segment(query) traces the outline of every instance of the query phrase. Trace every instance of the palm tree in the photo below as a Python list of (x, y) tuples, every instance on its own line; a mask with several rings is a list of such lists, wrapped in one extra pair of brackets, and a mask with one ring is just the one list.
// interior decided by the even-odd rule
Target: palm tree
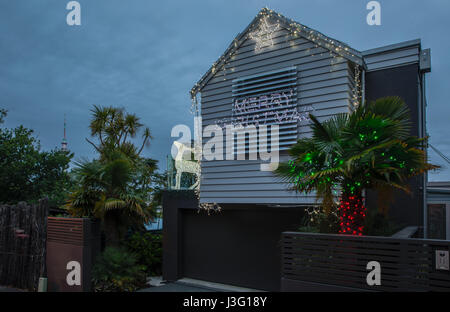
[[(119, 108), (94, 106), (92, 110), (92, 117), (90, 125), (91, 136), (97, 137), (99, 142), (97, 144), (86, 138), (86, 141), (91, 144), (102, 157), (108, 157), (108, 151), (114, 151), (119, 150), (130, 158), (133, 159), (137, 159), (146, 145), (148, 147), (151, 137), (150, 129), (142, 124), (139, 119), (135, 114), (125, 113), (123, 109)], [(142, 142), (138, 148), (128, 139), (134, 139), (138, 133), (143, 127)]]
[[(147, 223), (153, 215), (154, 211), (151, 209), (148, 188), (135, 188), (137, 171), (136, 165), (131, 162), (129, 158), (119, 152), (110, 155), (111, 159), (106, 162), (95, 160), (91, 162), (79, 162), (74, 170), (75, 177), (79, 182), (79, 186), (70, 196), (66, 208), (73, 216), (92, 216), (102, 220), (107, 245), (117, 246), (130, 225)], [(155, 168), (147, 167), (144, 171), (149, 172)], [(145, 164), (140, 164), (140, 166), (145, 166)]]
[[(340, 221), (340, 233), (358, 235), (363, 234), (366, 211), (363, 202), (363, 189), (376, 189), (385, 198), (389, 198), (394, 188), (409, 192), (408, 180), (412, 177), (438, 167), (428, 163), (424, 149), (427, 141), (410, 135), (411, 124), (408, 107), (399, 97), (386, 97), (360, 106), (350, 114), (339, 114), (321, 123), (315, 116), (310, 114), (312, 135), (310, 138), (301, 138), (289, 151), (291, 160), (278, 166), (277, 173), (297, 191), (308, 193), (315, 191), (326, 213), (335, 205), (336, 197), (340, 193), (338, 208)], [(381, 213), (387, 214), (389, 202), (386, 202), (378, 207)]]
[[(123, 109), (111, 107), (101, 107), (95, 106), (92, 110), (92, 118), (90, 124), (91, 136), (97, 139), (96, 143), (86, 138), (99, 154), (99, 159), (92, 161), (80, 161), (74, 171), (74, 179), (77, 185), (76, 189), (70, 194), (66, 208), (74, 216), (81, 216), (96, 217), (102, 220), (107, 245), (118, 245), (129, 226), (142, 227), (155, 213), (152, 187), (157, 168), (157, 161), (139, 156), (144, 147), (149, 145), (151, 137), (149, 128), (145, 128), (138, 117), (134, 114), (126, 113)], [(135, 146), (132, 141), (143, 128), (142, 141), (139, 147)]]

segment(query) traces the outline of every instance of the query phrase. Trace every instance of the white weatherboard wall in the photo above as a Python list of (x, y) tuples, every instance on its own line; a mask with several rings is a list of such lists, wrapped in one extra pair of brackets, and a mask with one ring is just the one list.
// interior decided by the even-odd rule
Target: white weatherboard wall
[[(231, 117), (233, 101), (232, 88), (234, 79), (289, 67), (295, 66), (297, 70), (297, 106), (300, 112), (302, 107), (310, 105), (314, 108), (313, 114), (321, 120), (326, 119), (335, 114), (350, 111), (353, 88), (353, 64), (341, 57), (333, 57), (329, 51), (322, 47), (318, 47), (307, 39), (293, 36), (283, 29), (276, 32), (273, 38), (274, 45), (256, 53), (254, 40), (246, 39), (222, 70), (216, 72), (214, 76), (204, 87), (201, 92), (201, 108), (203, 127), (214, 123), (218, 120)], [(203, 160), (201, 181), (200, 202), (235, 203), (294, 204), (315, 204), (315, 195), (298, 194), (287, 190), (288, 186), (272, 173), (260, 171), (260, 161), (240, 160), (221, 160), (209, 161)], [(298, 122), (297, 132), (299, 137), (310, 134), (308, 122)], [(287, 155), (284, 151), (280, 161), (287, 161)], [(203, 143), (210, 138), (203, 138)]]

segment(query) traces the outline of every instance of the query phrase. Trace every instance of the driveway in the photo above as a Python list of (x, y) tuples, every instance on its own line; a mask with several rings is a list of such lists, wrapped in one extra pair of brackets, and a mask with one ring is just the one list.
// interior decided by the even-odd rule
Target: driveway
[(168, 283), (164, 283), (161, 277), (151, 277), (148, 284), (155, 286), (140, 290), (140, 292), (261, 292), (261, 290), (246, 288), (224, 284), (212, 282), (198, 280), (189, 278), (182, 278), (177, 281)]
[(0, 286), (0, 292), (28, 292), (25, 290), (19, 289), (10, 287), (2, 286)]
[(211, 288), (199, 287), (200, 286), (187, 285), (182, 283), (172, 282), (173, 283), (168, 283), (161, 286), (157, 286), (139, 290), (139, 292), (216, 292), (219, 290), (215, 290)]

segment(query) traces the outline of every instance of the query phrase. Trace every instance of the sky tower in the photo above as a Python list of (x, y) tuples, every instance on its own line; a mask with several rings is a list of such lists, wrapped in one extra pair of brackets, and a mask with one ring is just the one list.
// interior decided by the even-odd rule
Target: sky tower
[(67, 147), (66, 132), (66, 115), (64, 115), (64, 135), (63, 139), (61, 143), (61, 150), (63, 151), (67, 151)]

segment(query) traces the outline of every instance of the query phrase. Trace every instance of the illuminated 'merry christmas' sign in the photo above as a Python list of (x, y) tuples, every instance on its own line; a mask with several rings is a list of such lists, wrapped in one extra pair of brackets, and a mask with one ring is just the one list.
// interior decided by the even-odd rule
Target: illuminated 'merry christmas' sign
[(235, 99), (233, 103), (231, 122), (234, 125), (246, 126), (251, 125), (267, 125), (292, 123), (299, 121), (309, 121), (309, 113), (315, 109), (310, 105), (303, 106), (300, 110), (297, 107), (297, 102), (296, 93), (293, 88), (285, 91), (262, 95)]

